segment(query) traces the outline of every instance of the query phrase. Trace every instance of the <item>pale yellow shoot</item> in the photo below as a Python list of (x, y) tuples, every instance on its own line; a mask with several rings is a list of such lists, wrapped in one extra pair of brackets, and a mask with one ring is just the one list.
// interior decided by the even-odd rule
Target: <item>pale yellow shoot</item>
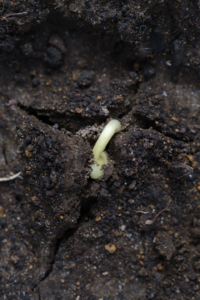
[(98, 179), (98, 178), (103, 176), (104, 175), (104, 171), (102, 168), (103, 165), (107, 165), (108, 163), (108, 156), (106, 151), (104, 151), (108, 143), (114, 134), (120, 131), (121, 129), (121, 123), (117, 120), (111, 120), (105, 127), (102, 132), (93, 149), (93, 152), (95, 164), (92, 165), (92, 171), (90, 175), (92, 179)]

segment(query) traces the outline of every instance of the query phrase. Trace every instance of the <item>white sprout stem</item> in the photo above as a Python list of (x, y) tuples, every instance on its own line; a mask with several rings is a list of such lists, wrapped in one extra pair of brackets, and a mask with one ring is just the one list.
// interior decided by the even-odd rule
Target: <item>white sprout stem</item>
[(21, 173), (19, 172), (11, 176), (7, 177), (0, 178), (0, 182), (4, 182), (16, 179), (18, 177), (22, 178), (20, 177)]
[(94, 160), (98, 160), (100, 157), (102, 153), (106, 147), (108, 143), (112, 137), (115, 133), (120, 131), (121, 129), (121, 123), (117, 120), (111, 120), (105, 127), (102, 132), (93, 149), (94, 159)]

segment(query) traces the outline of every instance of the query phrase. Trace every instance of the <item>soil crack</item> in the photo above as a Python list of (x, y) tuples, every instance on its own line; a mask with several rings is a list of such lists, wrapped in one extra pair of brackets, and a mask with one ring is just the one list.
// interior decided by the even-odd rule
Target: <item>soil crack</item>
[[(65, 242), (74, 235), (79, 228), (82, 224), (88, 222), (86, 221), (85, 220), (86, 216), (90, 214), (90, 209), (93, 204), (91, 201), (91, 203), (84, 208), (85, 207), (82, 207), (81, 212), (81, 214), (78, 220), (77, 221), (77, 225), (75, 228), (71, 228), (67, 229), (60, 238), (58, 238), (55, 245), (53, 258), (48, 269), (46, 270), (45, 274), (40, 280), (36, 286), (31, 290), (36, 291), (39, 293), (40, 296), (40, 290), (39, 291), (40, 285), (43, 281), (44, 281), (49, 277), (53, 270), (56, 258), (56, 256), (59, 250), (62, 243)], [(40, 297), (38, 298), (41, 299)]]
[(162, 134), (167, 137), (174, 139), (172, 140), (180, 141), (182, 142), (186, 140), (188, 142), (192, 142), (187, 135), (188, 134), (183, 135), (183, 137), (182, 138), (177, 136), (176, 134), (164, 132), (162, 129), (155, 125), (155, 122), (150, 120), (147, 118), (142, 117), (141, 115), (135, 114), (136, 117), (138, 121), (142, 121), (144, 127), (142, 128), (145, 129), (152, 129)]
[[(56, 256), (60, 247), (60, 245), (64, 239), (65, 241), (67, 240), (75, 233), (79, 226), (76, 226), (78, 227), (72, 229), (72, 228), (69, 229), (65, 232), (63, 234), (60, 238), (57, 239), (55, 246), (53, 258), (52, 262), (50, 264), (49, 268), (47, 268), (47, 269), (44, 276), (42, 277), (38, 283), (32, 290), (34, 291), (38, 291), (40, 296), (40, 294), (39, 287), (41, 283), (47, 279), (53, 270), (53, 269), (55, 262)], [(39, 298), (40, 300), (40, 297)]]

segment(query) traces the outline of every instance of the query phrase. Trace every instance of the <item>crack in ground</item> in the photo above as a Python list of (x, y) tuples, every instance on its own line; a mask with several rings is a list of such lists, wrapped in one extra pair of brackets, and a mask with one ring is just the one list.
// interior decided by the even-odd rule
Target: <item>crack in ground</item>
[(70, 237), (74, 235), (74, 234), (77, 230), (79, 226), (75, 227), (77, 228), (71, 228), (69, 229), (65, 232), (63, 234), (60, 238), (58, 238), (56, 242), (54, 251), (53, 258), (52, 262), (51, 262), (49, 267), (46, 271), (44, 276), (40, 279), (36, 286), (32, 289), (33, 292), (37, 290), (37, 293), (38, 291), (40, 296), (39, 288), (40, 284), (49, 277), (49, 276), (53, 270), (57, 253), (60, 248), (60, 245), (65, 238), (65, 241), (67, 241)]
[[(45, 124), (49, 125), (53, 127), (56, 126), (56, 129), (60, 130), (65, 129), (71, 133), (75, 134), (79, 131), (86, 128), (86, 127), (95, 125), (100, 126), (107, 121), (108, 118), (114, 118), (121, 119), (127, 115), (132, 111), (133, 107), (136, 103), (133, 104), (129, 99), (129, 104), (124, 107), (122, 103), (120, 107), (109, 107), (109, 115), (91, 117), (89, 119), (83, 116), (74, 114), (75, 115), (66, 115), (66, 113), (61, 113), (53, 111), (50, 109), (43, 110), (39, 110), (30, 106), (26, 106), (20, 103), (16, 104), (20, 109), (28, 114), (28, 115), (36, 117), (37, 119)], [(127, 92), (124, 96), (124, 100), (128, 98), (132, 99), (138, 94), (140, 87), (141, 83), (139, 81), (131, 87), (129, 87)], [(134, 96), (131, 95), (134, 91)], [(55, 122), (52, 120), (55, 119)], [(59, 120), (58, 122), (57, 124), (57, 120)], [(77, 128), (78, 125), (78, 130)]]
[[(51, 126), (55, 125), (55, 123), (49, 120), (48, 114), (50, 114), (53, 112), (50, 110), (38, 110), (31, 107), (32, 106), (27, 107), (21, 104), (16, 105), (23, 111), (27, 113), (28, 115), (36, 117), (39, 121), (41, 121), (46, 124)], [(54, 111), (53, 117), (61, 118), (62, 117), (63, 119), (64, 115), (63, 114), (55, 113)]]
[(45, 275), (41, 278), (37, 285), (32, 289), (33, 293), (35, 291), (39, 292), (39, 296), (40, 295), (40, 291), (39, 290), (40, 284), (48, 278), (53, 270), (55, 262), (56, 256), (60, 248), (61, 243), (64, 241), (66, 242), (69, 238), (73, 236), (81, 225), (85, 223), (87, 223), (87, 221), (85, 221), (86, 217), (90, 214), (91, 207), (94, 205), (94, 201), (90, 201), (84, 204), (83, 203), (85, 202), (82, 202), (81, 212), (78, 220), (77, 221), (77, 226), (74, 228), (70, 228), (65, 231), (61, 237), (56, 240), (56, 241), (53, 258), (52, 262), (51, 262), (49, 267), (46, 271)]
[[(75, 114), (71, 116), (63, 113), (54, 112), (51, 110), (38, 110), (31, 107), (31, 106), (27, 107), (21, 104), (18, 104), (18, 106), (21, 110), (26, 112), (28, 115), (36, 117), (38, 120), (48, 125), (53, 126), (57, 125), (57, 129), (62, 130), (60, 129), (64, 128), (74, 134), (78, 131), (73, 129), (77, 127), (77, 122), (79, 125), (79, 129), (81, 129), (85, 127), (85, 126), (94, 125), (95, 122), (99, 125), (105, 122), (107, 118), (107, 116), (97, 116), (89, 119), (85, 117), (78, 115)], [(60, 121), (60, 123), (53, 122), (50, 118), (52, 119), (56, 118), (55, 119)], [(60, 120), (64, 120), (62, 124)], [(76, 126), (73, 125), (76, 124)]]
[[(162, 134), (167, 137), (172, 138), (174, 140), (184, 142), (193, 142), (194, 139), (189, 138), (187, 134), (187, 132), (183, 137), (179, 137), (175, 134), (171, 133), (167, 133), (162, 130), (162, 128), (155, 125), (155, 121), (150, 120), (147, 118), (138, 114), (135, 114), (136, 117), (138, 121), (142, 121), (144, 126), (143, 130), (144, 129), (149, 129), (151, 128), (156, 131)], [(140, 125), (141, 127), (141, 124)]]

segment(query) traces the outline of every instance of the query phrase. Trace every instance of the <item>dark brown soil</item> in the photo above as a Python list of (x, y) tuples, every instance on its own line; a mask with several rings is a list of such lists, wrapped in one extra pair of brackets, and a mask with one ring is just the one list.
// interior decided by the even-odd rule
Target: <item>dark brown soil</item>
[[(43, 1), (0, 1), (0, 178), (20, 172), (21, 176), (8, 182), (0, 182), (0, 299), (18, 300), (130, 300), (162, 299), (199, 300), (200, 264), (200, 91), (200, 43), (199, 36), (200, 18), (198, 1), (99, 1), (65, 0)], [(114, 117), (122, 122), (122, 131), (114, 136), (107, 148), (110, 162), (102, 179), (92, 180), (89, 176), (91, 170), (93, 146), (106, 123)]]

